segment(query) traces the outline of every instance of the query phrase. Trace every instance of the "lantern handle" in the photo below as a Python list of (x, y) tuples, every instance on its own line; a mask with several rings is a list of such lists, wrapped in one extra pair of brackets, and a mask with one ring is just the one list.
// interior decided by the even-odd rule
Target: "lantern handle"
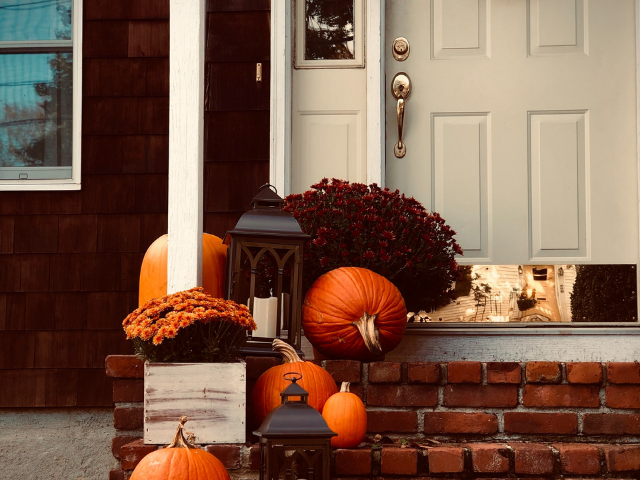
[[(301, 373), (297, 372), (288, 372), (283, 375), (283, 379), (290, 381), (293, 383), (295, 383), (303, 377)], [(292, 377), (288, 378), (287, 378), (290, 374), (291, 376)]]
[(277, 188), (273, 185), (269, 183), (265, 183), (258, 189), (258, 193), (264, 189), (267, 188), (271, 188), (277, 195)]

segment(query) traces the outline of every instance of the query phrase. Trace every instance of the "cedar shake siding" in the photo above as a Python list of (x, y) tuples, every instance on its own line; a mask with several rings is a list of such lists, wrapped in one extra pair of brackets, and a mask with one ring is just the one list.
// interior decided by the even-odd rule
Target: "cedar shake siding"
[[(158, 237), (167, 232), (169, 99), (169, 0), (92, 0), (84, 2), (82, 166), (82, 191), (0, 192), (0, 399), (0, 407), (91, 407), (112, 405), (113, 379), (105, 376), (105, 356), (133, 353), (121, 327), (121, 320), (137, 306), (138, 275), (145, 250)], [(207, 10), (205, 137), (205, 231), (220, 236), (233, 226), (261, 185), (269, 180), (269, 79), (270, 5), (268, 0), (208, 1)], [(255, 62), (263, 63), (263, 85), (255, 84)]]
[[(208, 0), (207, 5), (207, 26), (205, 68), (205, 100), (204, 231), (220, 236), (234, 227), (241, 214), (249, 208), (251, 200), (260, 186), (269, 181), (270, 99), (269, 61), (270, 57), (270, 0)], [(263, 63), (263, 81), (256, 84), (256, 63)]]

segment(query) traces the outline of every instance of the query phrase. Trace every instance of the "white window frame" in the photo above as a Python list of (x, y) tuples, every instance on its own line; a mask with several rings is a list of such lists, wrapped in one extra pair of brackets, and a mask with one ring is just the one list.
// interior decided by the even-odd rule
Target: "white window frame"
[[(82, 115), (82, 29), (83, 25), (82, 0), (72, 0), (72, 54), (73, 62), (72, 125), (72, 173), (71, 178), (61, 179), (8, 180), (0, 180), (0, 191), (31, 191), (54, 190), (81, 190), (81, 137)], [(29, 42), (30, 47), (37, 48), (40, 43), (42, 48), (51, 46), (57, 41), (39, 42)], [(0, 46), (4, 48), (11, 48), (12, 42), (0, 42)], [(24, 41), (19, 43), (24, 46)]]
[[(517, 324), (502, 325), (488, 324), (454, 324), (443, 326), (428, 323), (422, 328), (409, 328), (400, 346), (385, 357), (391, 361), (497, 361), (522, 362), (536, 360), (569, 361), (637, 361), (640, 350), (640, 321), (633, 324), (581, 324), (563, 325)], [(272, 2), (271, 29), (271, 127), (270, 180), (282, 196), (290, 194), (291, 150), (291, 117), (292, 25), (294, 10), (291, 0)], [(385, 0), (368, 0), (366, 17), (367, 113), (367, 182), (385, 186), (385, 80), (384, 50), (386, 46), (385, 33)], [(638, 190), (640, 194), (640, 0), (635, 0), (636, 24), (636, 91)], [(310, 345), (304, 340), (303, 350), (310, 351)], [(640, 295), (638, 295), (638, 310), (640, 313)], [(640, 268), (638, 268), (638, 286), (640, 282)]]
[(323, 68), (362, 68), (365, 66), (364, 55), (364, 20), (365, 13), (364, 0), (354, 0), (354, 20), (355, 26), (354, 30), (355, 44), (354, 58), (349, 60), (344, 59), (336, 60), (332, 59), (318, 60), (308, 60), (304, 58), (306, 47), (306, 14), (303, 10), (306, 6), (305, 0), (296, 0), (295, 4), (296, 30), (296, 42), (294, 66), (296, 69)]

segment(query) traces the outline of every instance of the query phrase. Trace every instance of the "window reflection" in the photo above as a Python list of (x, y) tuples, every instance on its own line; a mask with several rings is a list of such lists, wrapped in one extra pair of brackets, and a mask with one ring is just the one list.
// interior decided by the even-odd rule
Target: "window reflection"
[(0, 0), (0, 41), (24, 41), (47, 40), (71, 40), (71, 0)]
[(637, 297), (636, 292), (637, 278), (635, 265), (563, 265), (478, 265), (461, 267), (463, 279), (455, 283), (453, 294), (454, 299), (451, 303), (432, 312), (411, 312), (409, 323), (436, 322), (610, 322), (637, 322)]
[(354, 0), (306, 0), (305, 60), (355, 59), (354, 21)]
[(34, 167), (71, 166), (72, 96), (72, 53), (52, 53), (50, 54), (8, 54), (0, 55), (0, 167)]

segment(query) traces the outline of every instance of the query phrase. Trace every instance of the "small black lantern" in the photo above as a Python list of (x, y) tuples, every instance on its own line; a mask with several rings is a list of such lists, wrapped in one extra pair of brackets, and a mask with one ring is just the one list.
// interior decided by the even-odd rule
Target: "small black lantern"
[(278, 338), (288, 343), (300, 352), (301, 340), (303, 245), (310, 236), (303, 233), (294, 216), (282, 210), (283, 200), (276, 192), (273, 186), (266, 184), (261, 187), (252, 201), (252, 209), (243, 214), (233, 230), (226, 233), (225, 242), (230, 243), (227, 258), (226, 298), (248, 306), (259, 329), (250, 334), (242, 351), (246, 355), (278, 355), (271, 350), (273, 339)]
[(294, 480), (298, 479), (321, 480), (330, 480), (330, 465), (331, 437), (338, 435), (330, 429), (321, 414), (308, 404), (308, 393), (297, 382), (303, 376), (296, 372), (284, 374), (284, 378), (293, 382), (281, 393), (282, 403), (268, 414), (260, 428), (252, 433), (260, 437), (260, 480)]

